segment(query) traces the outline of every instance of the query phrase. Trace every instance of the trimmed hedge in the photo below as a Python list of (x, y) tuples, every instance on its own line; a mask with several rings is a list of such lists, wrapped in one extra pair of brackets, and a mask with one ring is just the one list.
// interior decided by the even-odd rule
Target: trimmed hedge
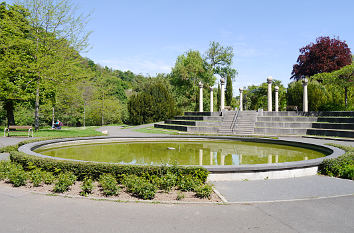
[(177, 177), (190, 176), (205, 183), (209, 172), (205, 168), (201, 167), (164, 166), (136, 165), (111, 164), (105, 163), (83, 162), (51, 159), (49, 158), (42, 158), (26, 154), (22, 152), (14, 151), (10, 151), (10, 157), (11, 161), (21, 164), (25, 170), (33, 169), (33, 166), (40, 168), (45, 171), (52, 172), (56, 174), (63, 172), (71, 172), (76, 176), (78, 180), (82, 180), (86, 177), (90, 177), (95, 180), (98, 180), (101, 174), (110, 173), (120, 181), (125, 175), (150, 176), (162, 176), (168, 173), (171, 173), (177, 175)]
[(334, 144), (330, 144), (328, 145), (335, 146), (346, 151), (346, 153), (345, 154), (334, 159), (326, 159), (320, 164), (318, 169), (320, 174), (325, 175), (348, 179), (354, 180), (354, 148), (352, 147), (345, 146)]

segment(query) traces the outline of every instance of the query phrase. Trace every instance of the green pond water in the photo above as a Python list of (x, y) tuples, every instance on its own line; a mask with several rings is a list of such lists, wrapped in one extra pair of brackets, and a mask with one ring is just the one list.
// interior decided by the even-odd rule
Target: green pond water
[(108, 162), (130, 164), (148, 164), (152, 165), (165, 164), (192, 165), (234, 165), (257, 164), (278, 163), (305, 160), (326, 156), (319, 152), (303, 148), (263, 143), (232, 141), (198, 141), (158, 142), (135, 142), (119, 142), (103, 144), (92, 144), (76, 145), (48, 148), (39, 148), (34, 151), (49, 156), (87, 161)]

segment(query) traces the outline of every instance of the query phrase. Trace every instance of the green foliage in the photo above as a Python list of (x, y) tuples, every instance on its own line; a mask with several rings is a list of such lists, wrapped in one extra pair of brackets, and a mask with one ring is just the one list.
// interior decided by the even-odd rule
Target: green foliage
[(10, 183), (12, 183), (14, 187), (17, 187), (22, 186), (26, 184), (28, 178), (28, 174), (24, 171), (21, 165), (13, 164), (15, 165), (8, 167), (10, 168), (7, 174), (7, 177)]
[(143, 177), (139, 177), (135, 175), (124, 176), (122, 183), (127, 189), (127, 191), (131, 193), (137, 197), (145, 200), (148, 199), (153, 199), (155, 196), (157, 189), (157, 187), (153, 184)]
[(53, 184), (56, 178), (53, 174), (53, 173), (45, 171), (42, 171), (42, 176), (43, 182), (48, 185)]
[(194, 191), (196, 188), (197, 187), (203, 183), (199, 180), (194, 178), (195, 177), (189, 176), (182, 176), (179, 180), (177, 185), (179, 190), (184, 191)]
[(142, 124), (154, 122), (164, 120), (173, 117), (175, 114), (175, 104), (174, 99), (170, 90), (169, 85), (165, 80), (161, 79), (151, 79), (149, 83), (146, 84), (142, 91), (136, 94), (131, 97), (128, 103), (128, 109), (130, 116), (130, 122), (133, 124)]
[(118, 185), (117, 181), (113, 175), (109, 174), (102, 174), (99, 179), (99, 183), (101, 187), (104, 194), (104, 195), (108, 196), (117, 195), (119, 190), (117, 185)]
[(171, 190), (172, 188), (176, 186), (177, 182), (177, 176), (175, 174), (171, 173), (167, 173), (167, 174), (161, 177), (161, 181), (158, 187), (166, 192), (172, 191)]
[(76, 180), (76, 176), (73, 173), (69, 172), (62, 172), (64, 173), (60, 173), (54, 187), (53, 191), (55, 192), (62, 193), (69, 190), (70, 186), (74, 184)]
[[(244, 89), (243, 94), (243, 103), (244, 109), (249, 110), (267, 109), (268, 103), (267, 97), (268, 93), (268, 84), (266, 83), (262, 83), (262, 84), (258, 86), (254, 85), (248, 87)], [(273, 104), (272, 102), (273, 109), (275, 105), (275, 86), (279, 86), (278, 96), (279, 94), (279, 111), (282, 111), (286, 109), (286, 90), (285, 88), (279, 80), (273, 80), (272, 89), (272, 98)]]
[(231, 106), (232, 99), (233, 95), (233, 91), (232, 80), (230, 75), (228, 75), (227, 78), (226, 84), (225, 101), (227, 106)]
[(212, 185), (207, 184), (204, 184), (197, 186), (195, 189), (196, 196), (200, 198), (210, 198), (213, 191), (212, 186)]
[(39, 169), (36, 169), (32, 170), (29, 174), (30, 180), (32, 183), (34, 187), (37, 187), (41, 184), (43, 180), (43, 175), (41, 170)]
[(348, 179), (354, 179), (354, 175), (353, 171), (354, 165), (354, 148), (352, 147), (346, 147), (334, 144), (331, 144), (345, 150), (346, 152), (345, 154), (334, 159), (325, 159), (319, 166), (319, 173), (325, 175), (343, 178)]
[(147, 166), (133, 165), (113, 164), (103, 163), (83, 162), (60, 160), (36, 157), (20, 152), (13, 151), (9, 153), (11, 161), (21, 164), (27, 170), (26, 166), (30, 163), (44, 171), (54, 172), (58, 171), (63, 172), (71, 172), (77, 176), (78, 180), (83, 180), (87, 176), (95, 180), (97, 180), (101, 174), (109, 173), (118, 178), (124, 175), (136, 175), (141, 176), (145, 174), (161, 176), (169, 172), (177, 175), (178, 178), (186, 175), (190, 175), (201, 182), (205, 182), (209, 172), (204, 168), (200, 167), (164, 166)]
[(9, 171), (12, 169), (13, 169), (14, 164), (9, 161), (0, 161), (0, 180), (4, 180), (7, 179)]
[(91, 179), (87, 177), (83, 180), (83, 182), (81, 186), (82, 192), (81, 190), (80, 195), (85, 196), (86, 196), (92, 192), (94, 186), (93, 183), (92, 179)]

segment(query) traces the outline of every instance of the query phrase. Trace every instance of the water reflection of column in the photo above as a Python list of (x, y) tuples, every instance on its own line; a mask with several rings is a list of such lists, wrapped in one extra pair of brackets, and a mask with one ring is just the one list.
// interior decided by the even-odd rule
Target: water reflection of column
[(202, 164), (203, 162), (203, 151), (201, 148), (199, 151), (199, 165), (204, 165)]
[(213, 154), (214, 154), (210, 149), (210, 165), (213, 165)]
[(279, 154), (275, 155), (275, 163), (278, 163), (279, 161), (279, 155), (277, 155)]
[(219, 165), (224, 165), (225, 161), (225, 155), (223, 154), (221, 154), (221, 164)]
[(308, 160), (308, 157), (306, 156), (305, 155), (304, 160)]
[(268, 155), (268, 164), (272, 163), (272, 155)]
[(243, 157), (241, 153), (239, 156), (239, 162), (240, 166), (242, 163), (242, 159)]

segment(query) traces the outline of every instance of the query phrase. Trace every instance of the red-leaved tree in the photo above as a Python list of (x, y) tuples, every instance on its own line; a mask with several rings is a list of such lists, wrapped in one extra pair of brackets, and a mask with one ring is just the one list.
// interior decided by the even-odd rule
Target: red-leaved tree
[(316, 43), (312, 43), (300, 49), (300, 54), (297, 60), (297, 64), (294, 65), (293, 68), (291, 79), (299, 80), (304, 77), (309, 77), (316, 74), (326, 72), (331, 72), (339, 69), (347, 65), (351, 64), (352, 60), (351, 52), (348, 46), (345, 41), (341, 41), (335, 38), (331, 39), (332, 38), (328, 37), (319, 37), (316, 39)]

